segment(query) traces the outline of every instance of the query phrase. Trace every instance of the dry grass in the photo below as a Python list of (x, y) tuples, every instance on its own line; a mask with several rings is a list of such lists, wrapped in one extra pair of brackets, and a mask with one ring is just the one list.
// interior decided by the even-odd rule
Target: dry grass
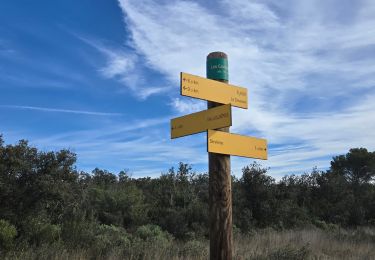
[(317, 229), (299, 230), (280, 231), (268, 230), (262, 230), (246, 236), (242, 235), (238, 235), (234, 244), (234, 251), (235, 259), (362, 259), (375, 259), (375, 230), (368, 228), (362, 228), (355, 230), (345, 230), (341, 229), (326, 231)]
[[(334, 229), (325, 231), (314, 228), (301, 230), (292, 230), (276, 231), (271, 229), (259, 230), (247, 235), (239, 234), (235, 234), (234, 249), (234, 259), (242, 260), (249, 259), (265, 260), (266, 259), (290, 260), (305, 259), (359, 259), (363, 260), (368, 259), (375, 259), (375, 229), (367, 228), (363, 228), (355, 230)], [(150, 244), (139, 244), (126, 249), (118, 248), (110, 251), (104, 256), (96, 256), (93, 250), (67, 250), (61, 245), (49, 246), (41, 247), (37, 249), (29, 249), (8, 254), (7, 259), (120, 259), (148, 259), (146, 260), (165, 259), (177, 260), (186, 259), (208, 259), (208, 241), (204, 240), (202, 241), (194, 240), (186, 243), (174, 242), (168, 246), (164, 247), (160, 247)]]

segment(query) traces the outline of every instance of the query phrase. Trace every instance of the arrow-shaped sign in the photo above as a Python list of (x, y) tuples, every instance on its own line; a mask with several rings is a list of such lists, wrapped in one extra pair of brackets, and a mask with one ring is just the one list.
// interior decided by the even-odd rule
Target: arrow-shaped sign
[(181, 88), (181, 95), (207, 100), (223, 104), (230, 104), (234, 106), (247, 109), (248, 107), (248, 102), (247, 89), (245, 88), (236, 86), (213, 80), (200, 77), (182, 72), (180, 77), (181, 81), (180, 90)]
[(264, 139), (257, 138), (239, 135), (220, 131), (208, 130), (208, 136), (207, 140), (208, 152), (215, 153), (225, 154), (230, 155), (235, 155), (244, 157), (262, 159), (267, 160), (267, 141)]
[(214, 108), (191, 114), (176, 118), (171, 120), (171, 139), (175, 138), (193, 134), (205, 131), (208, 129), (216, 129), (231, 126), (232, 124), (231, 109), (231, 105), (223, 105)]

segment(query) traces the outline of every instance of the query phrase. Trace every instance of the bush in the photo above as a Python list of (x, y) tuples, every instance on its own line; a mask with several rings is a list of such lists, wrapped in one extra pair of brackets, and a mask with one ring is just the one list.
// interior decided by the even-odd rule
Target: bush
[(320, 229), (325, 230), (329, 229), (328, 228), (327, 223), (325, 221), (317, 220), (313, 220), (313, 225)]
[(335, 224), (329, 223), (327, 224), (325, 221), (315, 220), (313, 221), (313, 225), (323, 230), (328, 231), (334, 231), (339, 229), (339, 226)]
[(24, 222), (23, 227), (25, 234), (26, 238), (30, 241), (31, 244), (40, 245), (45, 243), (47, 244), (51, 244), (60, 240), (61, 236), (61, 229), (60, 225), (51, 224), (49, 221), (41, 217), (31, 218)]
[(105, 256), (107, 254), (112, 250), (119, 249), (125, 249), (130, 247), (130, 240), (128, 235), (124, 229), (119, 227), (106, 225), (99, 225), (97, 230), (96, 230), (94, 246), (95, 250), (95, 255)]
[(49, 243), (52, 243), (60, 240), (61, 234), (61, 227), (58, 225), (48, 223), (43, 225), (42, 225), (39, 231), (39, 235), (40, 235), (42, 241)]
[(136, 230), (135, 234), (136, 238), (138, 238), (145, 242), (149, 242), (150, 243), (156, 247), (166, 248), (166, 247), (170, 246), (171, 243), (173, 239), (173, 236), (166, 231), (163, 231), (159, 226), (150, 224), (148, 225), (141, 226)]
[(11, 224), (7, 221), (2, 219), (0, 219), (0, 248), (5, 249), (9, 249), (12, 247), (14, 239), (17, 235), (17, 232), (16, 227)]
[(95, 223), (83, 221), (84, 220), (75, 220), (77, 221), (73, 221), (65, 222), (63, 226), (63, 240), (71, 246), (69, 247), (75, 248), (79, 248), (81, 247), (86, 248), (91, 247), (92, 244), (95, 240), (94, 232), (96, 225)]

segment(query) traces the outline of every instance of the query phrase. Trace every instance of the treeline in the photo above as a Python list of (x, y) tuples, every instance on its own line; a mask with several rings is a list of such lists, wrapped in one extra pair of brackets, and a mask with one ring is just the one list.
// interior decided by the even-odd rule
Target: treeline
[[(106, 249), (106, 245), (126, 247), (135, 243), (152, 243), (157, 246), (175, 239), (183, 241), (208, 237), (208, 175), (195, 172), (189, 164), (181, 163), (176, 168), (172, 168), (158, 178), (132, 178), (125, 170), (117, 174), (96, 168), (90, 173), (80, 172), (75, 168), (76, 155), (68, 150), (53, 152), (39, 151), (23, 140), (14, 145), (6, 145), (0, 135), (0, 249), (4, 252), (20, 247), (59, 243), (74, 248), (94, 248), (99, 251)], [(370, 152), (363, 148), (350, 149), (347, 154), (334, 157), (328, 171), (319, 171), (314, 169), (309, 173), (285, 176), (279, 182), (269, 176), (266, 169), (255, 163), (243, 168), (241, 178), (232, 177), (233, 203), (233, 220), (235, 232), (250, 233), (253, 229), (271, 227), (277, 229), (287, 229), (309, 225), (324, 228), (335, 226), (351, 227), (369, 225), (375, 225), (375, 152)]]

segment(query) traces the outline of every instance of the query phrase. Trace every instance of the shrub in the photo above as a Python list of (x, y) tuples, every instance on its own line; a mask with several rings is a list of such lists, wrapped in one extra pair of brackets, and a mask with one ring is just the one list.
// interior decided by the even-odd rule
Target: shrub
[(86, 222), (82, 220), (75, 220), (77, 221), (73, 221), (65, 222), (63, 225), (63, 230), (62, 237), (63, 235), (63, 240), (70, 245), (70, 247), (74, 248), (78, 248), (82, 247), (86, 248), (91, 247), (94, 241), (95, 241), (94, 230), (96, 226), (96, 224), (91, 222)]
[(60, 240), (61, 234), (61, 227), (58, 225), (47, 223), (40, 227), (39, 234), (43, 242), (52, 243)]
[(155, 247), (162, 248), (164, 248), (169, 247), (173, 239), (173, 236), (166, 231), (163, 231), (159, 226), (150, 224), (148, 225), (141, 226), (136, 230), (135, 235), (135, 240), (139, 239)]
[(130, 240), (128, 235), (124, 229), (122, 228), (111, 225), (99, 225), (95, 233), (95, 241), (94, 243), (95, 255), (99, 255), (104, 256), (112, 250), (114, 250), (118, 248), (121, 249), (129, 248), (130, 244)]
[(6, 220), (0, 219), (0, 248), (6, 249), (6, 250), (11, 248), (13, 244), (14, 238), (17, 236), (17, 232), (16, 227), (11, 224)]
[(317, 220), (313, 220), (313, 222), (312, 222), (314, 226), (323, 230), (327, 230), (328, 228), (327, 223), (325, 221)]
[(26, 236), (32, 244), (40, 245), (44, 243), (49, 244), (51, 244), (60, 240), (61, 234), (61, 227), (58, 225), (53, 224), (49, 223), (49, 221), (41, 217), (36, 217), (38, 218), (31, 218), (24, 222), (23, 227)]
[(334, 231), (340, 228), (339, 227), (339, 226), (335, 224), (331, 223), (326, 223), (325, 221), (315, 220), (311, 223), (313, 223), (313, 225), (323, 230), (328, 231)]

